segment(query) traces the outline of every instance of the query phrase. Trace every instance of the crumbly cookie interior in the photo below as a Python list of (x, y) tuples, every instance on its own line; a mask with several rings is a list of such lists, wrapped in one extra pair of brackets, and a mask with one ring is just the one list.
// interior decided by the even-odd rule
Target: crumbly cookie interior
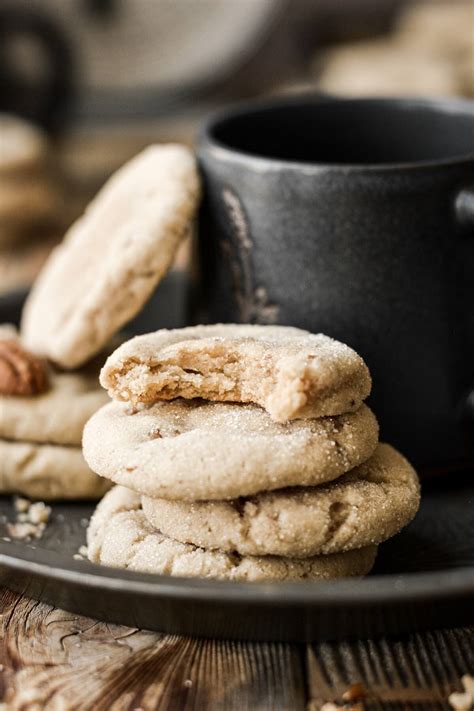
[(114, 398), (148, 405), (160, 400), (201, 398), (212, 401), (254, 403), (264, 407), (275, 421), (280, 422), (303, 416), (324, 416), (353, 411), (358, 408), (370, 389), (370, 377), (366, 377), (360, 364), (352, 357), (329, 360), (326, 346), (322, 355), (302, 353), (303, 344), (295, 340), (282, 343), (248, 339), (197, 339), (178, 343), (164, 349), (155, 357), (140, 358), (131, 356), (108, 373), (107, 384), (110, 393)]

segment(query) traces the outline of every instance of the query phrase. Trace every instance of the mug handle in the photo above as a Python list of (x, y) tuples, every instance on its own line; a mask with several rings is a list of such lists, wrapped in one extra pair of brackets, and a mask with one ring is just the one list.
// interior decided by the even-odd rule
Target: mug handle
[[(474, 237), (474, 183), (461, 189), (457, 194), (455, 200), (455, 210), (457, 221), (465, 237), (470, 238)], [(466, 419), (474, 424), (474, 387), (468, 394), (464, 402), (463, 413)], [(474, 246), (472, 246), (473, 255), (474, 257)]]

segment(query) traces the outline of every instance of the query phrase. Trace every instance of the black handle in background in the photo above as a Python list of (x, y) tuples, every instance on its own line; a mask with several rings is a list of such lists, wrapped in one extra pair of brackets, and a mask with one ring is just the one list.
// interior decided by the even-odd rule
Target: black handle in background
[[(39, 8), (18, 7), (3, 4), (0, 8), (0, 111), (18, 114), (37, 123), (50, 132), (56, 132), (64, 126), (72, 102), (74, 90), (74, 63), (70, 44), (65, 34), (52, 17)], [(19, 66), (15, 54), (14, 45), (23, 39), (34, 44), (43, 56), (46, 70), (41, 72), (39, 76), (26, 76)]]

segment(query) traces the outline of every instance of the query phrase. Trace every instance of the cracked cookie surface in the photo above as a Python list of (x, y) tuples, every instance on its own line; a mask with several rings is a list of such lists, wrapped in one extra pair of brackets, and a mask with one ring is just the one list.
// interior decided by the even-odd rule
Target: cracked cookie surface
[(244, 556), (209, 550), (178, 542), (165, 536), (149, 524), (141, 509), (139, 495), (123, 487), (114, 487), (98, 505), (89, 525), (87, 536), (89, 560), (109, 566), (150, 573), (187, 577), (219, 578), (240, 581), (279, 580), (319, 580), (364, 575), (369, 572), (374, 562), (377, 549), (375, 545), (348, 552), (302, 559), (276, 556)]
[(187, 500), (229, 499), (288, 486), (314, 485), (334, 479), (369, 458), (377, 446), (378, 428), (376, 418), (365, 404), (355, 412), (333, 417), (305, 420), (294, 420), (284, 424), (275, 423), (264, 410), (256, 406), (221, 403), (182, 399), (157, 403), (149, 408), (133, 411), (122, 403), (112, 402), (94, 414), (85, 427), (83, 441), (84, 456), (93, 470), (119, 484), (152, 497)]
[(189, 231), (198, 208), (200, 184), (194, 157), (191, 151), (182, 145), (150, 146), (114, 174), (87, 208), (85, 213), (69, 230), (63, 242), (52, 253), (30, 293), (23, 313), (22, 335), (25, 345), (35, 352), (66, 368), (73, 368), (82, 364), (101, 349), (113, 334), (139, 311), (169, 267), (179, 244)]
[(0, 438), (0, 494), (21, 494), (29, 497), (49, 500), (58, 499), (98, 499), (110, 488), (110, 483), (96, 475), (86, 463), (79, 447), (72, 447), (8, 441)]
[(418, 508), (420, 495), (418, 477), (408, 461), (388, 444), (379, 444), (371, 458), (335, 481), (318, 487), (295, 488), (259, 494), (249, 498), (241, 498), (234, 501), (207, 501), (190, 503), (142, 497), (142, 507), (147, 520), (165, 535), (184, 543), (189, 543), (200, 547), (248, 555), (272, 555), (302, 557), (340, 552), (380, 543), (396, 534), (414, 517)]
[(282, 422), (293, 419), (335, 415), (356, 410), (370, 393), (371, 381), (368, 369), (361, 357), (349, 347), (322, 334), (313, 334), (293, 327), (225, 324), (217, 324), (172, 330), (163, 330), (137, 337), (120, 346), (108, 359), (101, 373), (101, 383), (113, 399), (150, 405), (159, 400), (202, 398), (213, 401), (254, 403), (264, 407), (275, 421)]

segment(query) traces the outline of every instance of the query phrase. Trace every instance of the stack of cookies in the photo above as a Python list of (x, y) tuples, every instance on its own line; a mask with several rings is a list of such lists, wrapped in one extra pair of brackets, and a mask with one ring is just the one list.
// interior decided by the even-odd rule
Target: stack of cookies
[[(14, 493), (41, 499), (68, 499), (99, 498), (111, 485), (93, 473), (84, 460), (81, 447), (82, 432), (85, 422), (109, 399), (98, 383), (99, 370), (111, 348), (110, 343), (122, 326), (140, 311), (171, 263), (177, 250), (192, 228), (199, 201), (200, 187), (194, 156), (187, 148), (176, 145), (151, 146), (119, 170), (102, 189), (80, 219), (68, 230), (62, 243), (51, 254), (33, 287), (25, 305), (19, 334), (9, 326), (0, 328), (0, 493)], [(9, 168), (16, 181), (14, 194), (19, 211), (24, 197), (19, 176), (31, 176), (35, 162), (39, 165), (44, 154), (41, 136), (19, 122), (8, 123), (0, 118), (0, 130), (9, 132), (10, 140), (0, 146), (0, 218), (2, 214), (2, 169)]]
[[(0, 493), (14, 492), (42, 498), (78, 498), (99, 496), (115, 482), (98, 507), (88, 530), (89, 558), (95, 562), (157, 573), (250, 580), (317, 579), (366, 574), (373, 564), (378, 544), (396, 533), (415, 515), (419, 500), (419, 483), (411, 466), (388, 445), (379, 445), (377, 421), (364, 402), (372, 386), (366, 365), (352, 349), (329, 338), (289, 327), (218, 325), (159, 332), (135, 338), (116, 349), (102, 370), (101, 382), (114, 401), (102, 406), (108, 395), (98, 387), (97, 363), (111, 338), (142, 308), (174, 259), (177, 249), (192, 229), (200, 200), (200, 183), (194, 155), (183, 146), (151, 146), (112, 177), (48, 259), (26, 302), (19, 335), (9, 330), (0, 342)], [(84, 421), (90, 417), (83, 439), (84, 462), (79, 445)]]
[(99, 498), (110, 486), (92, 472), (82, 456), (81, 443), (83, 426), (92, 414), (104, 404), (106, 397), (97, 382), (98, 368), (93, 367), (72, 373), (59, 371), (23, 347), (15, 330), (4, 326), (0, 330), (0, 492), (22, 494), (30, 497), (50, 500), (61, 499)]
[(419, 480), (408, 462), (389, 445), (379, 444), (376, 418), (364, 402), (370, 391), (371, 379), (365, 363), (352, 349), (325, 336), (286, 326), (215, 325), (152, 333), (122, 344), (108, 359), (101, 373), (101, 382), (114, 400), (95, 414), (84, 428), (83, 454), (94, 471), (117, 484), (99, 504), (88, 529), (88, 556), (94, 562), (154, 573), (247, 580), (283, 580), (322, 579), (365, 574), (372, 568), (378, 544), (396, 533), (413, 518), (419, 504)]

